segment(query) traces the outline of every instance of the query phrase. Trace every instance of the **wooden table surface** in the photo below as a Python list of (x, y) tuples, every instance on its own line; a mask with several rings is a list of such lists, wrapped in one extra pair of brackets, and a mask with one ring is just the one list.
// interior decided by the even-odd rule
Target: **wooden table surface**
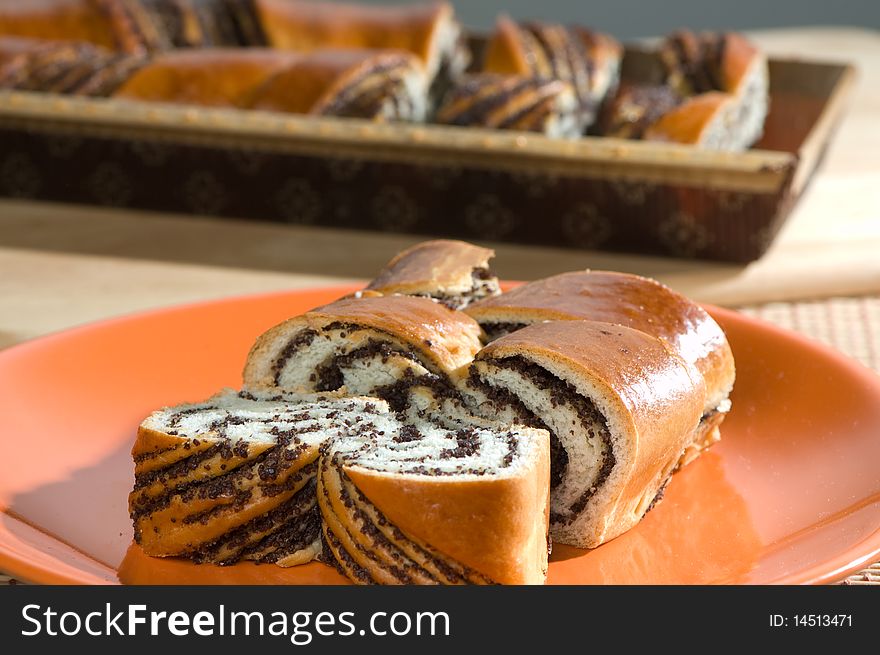
[[(0, 201), (0, 347), (87, 321), (158, 306), (236, 294), (336, 283), (343, 279), (368, 278), (394, 253), (418, 239), (406, 236), (326, 230), (288, 226), (9, 201)], [(747, 266), (740, 266), (495, 244), (497, 269), (505, 278), (528, 279), (585, 267), (618, 269), (651, 275), (700, 300), (729, 305), (830, 295), (867, 293), (880, 290), (880, 33), (836, 28), (776, 30), (753, 35), (771, 55), (851, 61), (859, 68), (850, 106), (822, 167), (771, 250), (762, 260)]]

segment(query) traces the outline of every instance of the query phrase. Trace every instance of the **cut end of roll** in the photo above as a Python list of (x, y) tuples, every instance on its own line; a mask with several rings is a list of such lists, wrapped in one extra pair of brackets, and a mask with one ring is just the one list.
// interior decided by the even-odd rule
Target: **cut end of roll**
[(364, 296), (345, 298), (280, 324), (260, 337), (249, 354), (244, 373), (245, 385), (251, 387), (278, 387), (303, 391), (329, 391), (343, 389), (353, 395), (376, 395), (377, 389), (391, 386), (408, 376), (448, 380), (455, 371), (469, 362), (481, 346), (479, 326), (465, 314), (453, 311), (431, 299), (407, 296)]
[(551, 436), (551, 533), (555, 542), (592, 549), (635, 525), (650, 507), (695, 436), (705, 398), (705, 387), (698, 373), (660, 340), (632, 328), (589, 321), (557, 321), (533, 324), (494, 341), (478, 354), (470, 370), (468, 392), (476, 412), (546, 428)]
[(398, 433), (352, 436), (332, 441), (325, 450), (319, 475), (318, 501), (324, 520), (326, 541), (345, 574), (355, 582), (393, 584), (542, 584), (547, 571), (547, 432), (520, 427), (491, 429), (471, 427), (450, 432), (426, 422), (404, 426)]
[(318, 552), (315, 544), (320, 534), (320, 517), (316, 505), (315, 489), (319, 452), (328, 439), (390, 421), (387, 406), (379, 400), (272, 392), (226, 390), (204, 402), (177, 406), (153, 412), (141, 425), (133, 452), (136, 480), (128, 502), (136, 541), (149, 556), (185, 556), (199, 562), (230, 564), (242, 559), (290, 565), (308, 560)]

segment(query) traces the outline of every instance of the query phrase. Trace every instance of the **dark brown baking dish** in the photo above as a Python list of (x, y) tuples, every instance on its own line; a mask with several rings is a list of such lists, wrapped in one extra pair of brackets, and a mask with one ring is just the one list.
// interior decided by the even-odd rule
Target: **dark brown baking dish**
[[(813, 174), (840, 115), (855, 72), (849, 65), (787, 60), (770, 60), (771, 107), (762, 141), (745, 153), (719, 153), (683, 146), (589, 137), (576, 141), (551, 140), (540, 135), (427, 125), (380, 125), (354, 120), (152, 105), (14, 92), (0, 92), (0, 195), (6, 196), (348, 228), (389, 231), (739, 262), (755, 260), (766, 250)], [(623, 79), (648, 81), (657, 73), (653, 55), (630, 48), (624, 62)]]

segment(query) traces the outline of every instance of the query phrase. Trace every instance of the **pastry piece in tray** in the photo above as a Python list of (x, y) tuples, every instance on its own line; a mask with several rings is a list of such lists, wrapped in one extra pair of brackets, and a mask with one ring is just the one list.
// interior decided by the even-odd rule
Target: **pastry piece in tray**
[(337, 50), (317, 50), (306, 54), (268, 79), (254, 90), (250, 108), (263, 110), (370, 119), (376, 121), (401, 120), (419, 122), (425, 119), (427, 112), (427, 93), (426, 80), (421, 66), (416, 57), (403, 51), (383, 50)]
[(614, 97), (604, 105), (599, 119), (593, 132), (602, 136), (631, 139), (639, 139), (645, 137), (645, 132), (663, 116), (681, 104), (682, 98), (672, 87), (665, 85), (642, 85), (622, 83)]
[(182, 50), (159, 54), (133, 75), (114, 93), (114, 97), (140, 101), (163, 102), (223, 107), (246, 107), (253, 101), (253, 92), (273, 75), (290, 65), (297, 59), (296, 55), (264, 49), (206, 49), (202, 50)]
[(91, 74), (105, 64), (112, 56), (111, 51), (82, 42), (71, 43), (14, 37), (0, 37), (0, 88), (20, 90), (42, 90), (60, 93), (72, 93)]
[(144, 47), (143, 37), (137, 33), (136, 28), (129, 20), (123, 4), (117, 0), (0, 0), (0, 35), (36, 38), (52, 40), (83, 41), (108, 48), (140, 53)]
[(734, 95), (713, 91), (688, 98), (676, 107), (665, 113), (642, 132), (644, 140), (687, 144), (715, 150), (730, 151), (740, 151), (749, 148), (763, 133), (763, 115), (758, 122), (758, 117), (743, 106), (742, 102)]
[(305, 51), (321, 48), (397, 49), (407, 51), (419, 57), (423, 64), (429, 83), (444, 85), (461, 74), (469, 64), (470, 56), (463, 37), (461, 26), (455, 19), (452, 5), (447, 2), (436, 2), (403, 6), (375, 6), (356, 4), (318, 2), (313, 0), (252, 0), (259, 20), (266, 34), (267, 45), (277, 48)]
[(768, 69), (766, 56), (740, 33), (694, 33), (680, 30), (666, 38), (659, 48), (659, 56), (666, 70), (668, 84), (687, 100), (683, 104), (646, 130), (645, 137), (651, 140), (678, 141), (717, 149), (740, 150), (747, 148), (760, 138), (768, 109)]
[(114, 95), (119, 98), (224, 107), (250, 108), (282, 112), (367, 118), (375, 120), (422, 120), (426, 111), (425, 79), (418, 61), (407, 53), (392, 51), (346, 50), (321, 50), (303, 54), (271, 49), (235, 49), (182, 50), (158, 55), (123, 84)]
[[(666, 37), (659, 49), (659, 56), (666, 70), (668, 83), (684, 97), (711, 91), (720, 91), (736, 95), (751, 96), (767, 88), (767, 65), (765, 56), (742, 34), (730, 32), (711, 32), (697, 33), (681, 30)], [(762, 99), (759, 94), (752, 98), (756, 103)]]
[(124, 81), (146, 62), (143, 56), (115, 52), (83, 42), (51, 41), (17, 37), (0, 37), (0, 89), (5, 89), (92, 96), (108, 96)]
[(662, 341), (643, 332), (623, 326), (591, 321), (551, 321), (534, 324), (495, 340), (478, 354), (471, 368), (469, 387), (484, 416), (546, 428), (550, 432), (551, 536), (555, 542), (586, 548), (595, 547), (633, 527), (661, 496), (685, 449), (692, 443), (705, 402), (705, 386), (698, 372)]
[(50, 40), (79, 40), (126, 52), (150, 52), (185, 47), (249, 46), (265, 46), (265, 39), (252, 0), (0, 0), (0, 34), (40, 38)]
[(558, 79), (544, 79), (518, 75), (504, 75), (489, 73), (466, 75), (448, 91), (442, 103), (434, 115), (433, 122), (450, 125), (519, 130), (543, 133), (549, 137), (578, 138), (583, 133), (586, 119), (571, 84)]
[(610, 36), (581, 27), (539, 22), (518, 23), (502, 15), (497, 21), (495, 31), (488, 43), (482, 69), (486, 72), (562, 80), (572, 85), (584, 114), (584, 123), (589, 126), (594, 122), (602, 103), (617, 85), (623, 49), (621, 45)]
[(365, 289), (386, 295), (395, 294), (430, 297), (439, 301), (451, 309), (462, 309), (471, 303), (500, 293), (499, 281), (489, 268), (489, 260), (494, 257), (494, 251), (461, 241), (451, 240), (433, 240), (421, 242), (399, 253), (384, 267)]
[(735, 381), (734, 359), (724, 331), (701, 306), (654, 280), (624, 273), (601, 271), (581, 271), (561, 274), (520, 286), (504, 294), (471, 305), (466, 311), (479, 322), (490, 340), (499, 338), (529, 325), (543, 321), (585, 319), (622, 325), (647, 333), (664, 341), (688, 364), (694, 367), (705, 382), (706, 402), (702, 408), (700, 424), (682, 457), (681, 464), (685, 464), (697, 456), (700, 450), (716, 442), (720, 438), (719, 427), (730, 407), (729, 397)]
[(144, 8), (149, 18), (172, 46), (177, 48), (191, 47), (265, 46), (265, 36), (256, 14), (252, 0), (137, 0)]
[(450, 432), (425, 422), (395, 430), (356, 431), (328, 442), (320, 461), (317, 491), (327, 549), (345, 575), (358, 584), (542, 584), (547, 572), (548, 545), (549, 449), (547, 432), (521, 426), (468, 428)]

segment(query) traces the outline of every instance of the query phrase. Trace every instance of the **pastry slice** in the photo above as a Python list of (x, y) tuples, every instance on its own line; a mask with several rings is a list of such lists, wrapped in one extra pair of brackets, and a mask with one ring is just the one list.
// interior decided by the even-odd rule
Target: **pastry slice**
[(761, 135), (763, 128), (763, 114), (760, 119), (760, 124), (743, 122), (744, 109), (736, 96), (716, 91), (711, 91), (689, 98), (663, 115), (645, 129), (642, 136), (644, 140), (692, 145), (712, 150), (729, 151), (740, 151), (748, 149)]
[(103, 97), (108, 95), (145, 63), (145, 56), (115, 52), (83, 42), (53, 41), (20, 37), (0, 37), (0, 88), (4, 89)]
[(494, 33), (488, 45), (482, 68), (483, 72), (521, 75), (546, 79), (557, 79), (571, 84), (577, 96), (586, 126), (592, 125), (605, 98), (611, 93), (618, 83), (623, 47), (611, 37), (586, 28), (534, 21), (518, 23), (503, 15), (497, 19)]
[(323, 50), (302, 54), (264, 48), (227, 49), (225, 48), (179, 50), (158, 55), (145, 64), (114, 92), (114, 97), (135, 100), (274, 111), (280, 112), (365, 118), (373, 120), (423, 120), (427, 102), (424, 75), (415, 57), (402, 52), (353, 50)]
[(585, 319), (623, 325), (647, 333), (664, 341), (687, 363), (695, 367), (705, 382), (706, 396), (699, 428), (681, 461), (682, 466), (695, 458), (701, 450), (721, 439), (719, 427), (731, 406), (729, 399), (735, 380), (735, 366), (733, 356), (724, 331), (704, 309), (694, 302), (652, 279), (623, 273), (603, 271), (581, 271), (561, 274), (520, 286), (500, 296), (484, 300), (469, 307), (466, 311), (480, 323), (490, 341), (531, 324), (551, 320)]
[(387, 400), (394, 411), (411, 416), (441, 410), (448, 402), (460, 405), (458, 375), (481, 347), (479, 325), (464, 313), (452, 310), (429, 298), (396, 295), (380, 296), (365, 292), (327, 305), (288, 320), (260, 336), (249, 353), (243, 375), (245, 387), (254, 388), (275, 388), (305, 392), (337, 391), (351, 395), (377, 396)]
[(379, 122), (398, 121), (424, 122), (427, 112), (427, 90), (425, 74), (418, 58), (404, 51), (348, 49), (323, 49), (304, 55), (254, 89), (249, 108), (281, 112), (368, 119)]
[(536, 132), (558, 138), (578, 138), (583, 133), (585, 126), (584, 115), (570, 83), (557, 79), (545, 79), (516, 75), (504, 75), (489, 73), (466, 75), (450, 90), (434, 116), (434, 122), (441, 124), (498, 129), (507, 129)]
[(468, 428), (455, 431), (442, 430), (430, 424), (406, 425), (399, 430), (352, 433), (327, 443), (320, 463), (317, 492), (327, 548), (344, 574), (357, 584), (543, 584), (547, 570), (548, 546), (547, 528), (549, 480), (547, 431), (522, 427)]
[(461, 309), (478, 300), (497, 295), (500, 291), (498, 279), (490, 270), (489, 262), (494, 256), (494, 251), (461, 241), (449, 240), (433, 240), (419, 243), (399, 253), (384, 267), (365, 289), (386, 295), (397, 294), (434, 298), (451, 309)]
[(404, 6), (375, 6), (360, 4), (328, 3), (311, 0), (252, 0), (259, 20), (265, 32), (268, 45), (275, 48), (305, 52), (321, 48), (382, 49), (404, 50), (413, 54), (422, 61), (429, 84), (443, 86), (460, 75), (468, 65), (470, 57), (459, 22), (455, 19), (453, 6), (447, 2), (433, 2)]
[(135, 464), (135, 484), (128, 500), (136, 541), (149, 556), (184, 556), (202, 562), (228, 564), (244, 559), (290, 566), (310, 561), (320, 554), (320, 519), (317, 512), (315, 488), (320, 448), (330, 439), (351, 432), (372, 429), (388, 420), (388, 407), (377, 399), (345, 398), (226, 390), (202, 403), (179, 405), (154, 412), (141, 424), (132, 453)]
[(143, 8), (157, 29), (174, 48), (201, 47), (221, 47), (266, 46), (265, 39), (251, 0), (136, 0)]
[(705, 400), (705, 387), (699, 374), (661, 340), (631, 328), (605, 323), (573, 320), (536, 323), (494, 341), (479, 353), (470, 369), (469, 388), (478, 411), (485, 416), (547, 429), (550, 433), (551, 533), (554, 542), (592, 549), (633, 527), (660, 497), (685, 449), (693, 442)]
[(729, 150), (741, 150), (749, 147), (761, 137), (769, 103), (769, 77), (767, 60), (764, 54), (740, 33), (709, 32), (697, 34), (686, 31), (679, 31), (667, 37), (660, 47), (659, 56), (666, 70), (668, 84), (684, 97), (690, 97), (689, 101), (668, 115), (646, 133), (646, 138), (695, 144), (711, 148)]

